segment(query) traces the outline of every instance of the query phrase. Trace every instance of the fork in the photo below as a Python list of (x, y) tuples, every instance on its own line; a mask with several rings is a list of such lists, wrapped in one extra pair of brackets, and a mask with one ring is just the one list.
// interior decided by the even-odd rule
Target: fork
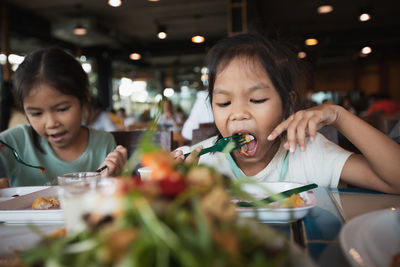
[(43, 174), (44, 172), (44, 167), (40, 166), (35, 166), (27, 163), (22, 160), (22, 159), (16, 150), (11, 146), (1, 140), (0, 139), (0, 143), (4, 145), (4, 146), (12, 151), (13, 155), (17, 161), (24, 165), (29, 167), (41, 169), (40, 170)]
[[(200, 156), (206, 153), (217, 151), (222, 152), (225, 148), (230, 142), (233, 142), (235, 146), (231, 149), (230, 149), (229, 153), (241, 147), (247, 143), (249, 142), (247, 140), (245, 136), (246, 135), (236, 134), (235, 135), (227, 137), (221, 139), (214, 145), (210, 147), (202, 149), (199, 154), (198, 156)], [(185, 159), (191, 152), (187, 152), (189, 153), (184, 154)]]

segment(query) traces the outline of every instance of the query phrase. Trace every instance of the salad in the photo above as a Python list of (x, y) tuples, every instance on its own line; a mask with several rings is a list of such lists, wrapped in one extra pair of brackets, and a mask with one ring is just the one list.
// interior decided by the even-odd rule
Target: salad
[(111, 214), (99, 216), (98, 214), (85, 214), (84, 219), (88, 226), (87, 230), (60, 237), (54, 236), (44, 236), (42, 241), (34, 248), (21, 252), (20, 256), (22, 264), (40, 266), (211, 266), (297, 266), (305, 256), (288, 243), (284, 235), (255, 220), (239, 217), (229, 194), (231, 183), (229, 179), (206, 166), (178, 163), (165, 151), (154, 151), (142, 154), (141, 159), (142, 165), (153, 168), (152, 179), (142, 180), (137, 177), (123, 177), (116, 180), (116, 197), (119, 202), (118, 208)]

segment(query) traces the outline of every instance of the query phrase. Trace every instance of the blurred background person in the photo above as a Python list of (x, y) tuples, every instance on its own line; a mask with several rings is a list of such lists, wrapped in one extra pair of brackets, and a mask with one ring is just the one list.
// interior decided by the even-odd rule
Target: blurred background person
[(375, 112), (381, 112), (385, 114), (391, 114), (395, 113), (400, 112), (400, 104), (397, 102), (393, 100), (387, 95), (383, 93), (379, 93), (381, 94), (375, 94), (370, 96), (370, 103), (371, 103), (367, 110), (367, 115), (370, 115)]
[(158, 123), (160, 127), (160, 129), (173, 131), (175, 133), (180, 133), (180, 132), (182, 128), (183, 122), (180, 116), (179, 115), (178, 117), (173, 108), (172, 102), (168, 100), (164, 100), (163, 103), (163, 112), (160, 117), (158, 121)]
[(200, 124), (207, 123), (214, 123), (214, 118), (212, 112), (211, 106), (208, 100), (208, 91), (200, 91), (197, 93), (197, 97), (189, 116), (185, 122), (182, 129), (182, 136), (188, 140), (192, 140), (193, 130), (198, 129)]
[(88, 120), (87, 124), (91, 127), (96, 129), (110, 132), (111, 131), (115, 131), (118, 129), (117, 128), (114, 122), (110, 116), (108, 111), (103, 110), (102, 107), (100, 100), (97, 98), (92, 98), (89, 104)]
[(135, 122), (135, 118), (126, 114), (126, 112), (125, 108), (119, 108), (117, 111), (117, 115), (121, 122), (121, 126), (120, 126), (122, 130), (128, 130), (132, 127), (134, 126)]

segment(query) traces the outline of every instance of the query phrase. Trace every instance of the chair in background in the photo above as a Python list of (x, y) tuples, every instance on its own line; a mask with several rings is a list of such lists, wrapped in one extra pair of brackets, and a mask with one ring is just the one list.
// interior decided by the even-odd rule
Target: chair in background
[(217, 134), (218, 134), (218, 131), (214, 123), (202, 123), (204, 124), (199, 124), (199, 128), (194, 130), (193, 131), (192, 139), (191, 144), (194, 145), (204, 140)]
[[(141, 136), (146, 132), (143, 130), (135, 130), (133, 131), (116, 131), (110, 132), (114, 137), (118, 145), (122, 145), (128, 149), (128, 157), (134, 152), (139, 143)], [(161, 131), (156, 131), (153, 137), (153, 141), (161, 146), (164, 150), (168, 151), (172, 151), (172, 132), (168, 131), (160, 130)]]

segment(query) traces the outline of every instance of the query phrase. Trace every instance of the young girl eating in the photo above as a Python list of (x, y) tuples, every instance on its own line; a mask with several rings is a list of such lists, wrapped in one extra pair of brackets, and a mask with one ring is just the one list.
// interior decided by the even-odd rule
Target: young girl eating
[[(389, 193), (400, 193), (400, 146), (382, 133), (359, 118), (338, 105), (326, 104), (303, 110), (297, 110), (300, 96), (296, 87), (297, 79), (298, 61), (296, 55), (276, 41), (270, 40), (260, 35), (242, 34), (221, 40), (210, 51), (207, 58), (207, 66), (209, 70), (209, 95), (215, 120), (220, 136), (202, 141), (186, 160), (194, 161), (201, 147), (208, 147), (214, 144), (219, 138), (231, 136), (238, 133), (252, 135), (254, 140), (229, 154), (218, 153), (209, 153), (200, 157), (199, 162), (213, 166), (222, 173), (234, 179), (246, 176), (261, 182), (283, 181), (305, 183), (316, 183), (320, 186), (337, 187), (339, 179), (353, 185)], [(331, 125), (345, 135), (363, 154), (354, 154), (329, 141), (316, 130), (326, 125)], [(175, 150), (175, 157), (183, 159), (182, 152), (188, 152), (187, 148)]]
[[(89, 96), (87, 76), (80, 64), (74, 57), (57, 48), (50, 48), (33, 52), (26, 57), (13, 76), (13, 88), (16, 101), (27, 117), (29, 124), (15, 127), (0, 133), (0, 140), (13, 147), (24, 161), (30, 164), (44, 167), (45, 171), (41, 173), (39, 169), (26, 166), (16, 161), (11, 151), (3, 146), (0, 149), (0, 177), (7, 177), (9, 185), (15, 186), (42, 185), (57, 182), (57, 175), (70, 172), (85, 171), (96, 171), (99, 167), (108, 166), (102, 173), (103, 176), (113, 176), (118, 175), (127, 160), (127, 149), (121, 146), (117, 146), (112, 134), (82, 126), (83, 107), (87, 105)], [(3, 185), (7, 185), (2, 178)]]

